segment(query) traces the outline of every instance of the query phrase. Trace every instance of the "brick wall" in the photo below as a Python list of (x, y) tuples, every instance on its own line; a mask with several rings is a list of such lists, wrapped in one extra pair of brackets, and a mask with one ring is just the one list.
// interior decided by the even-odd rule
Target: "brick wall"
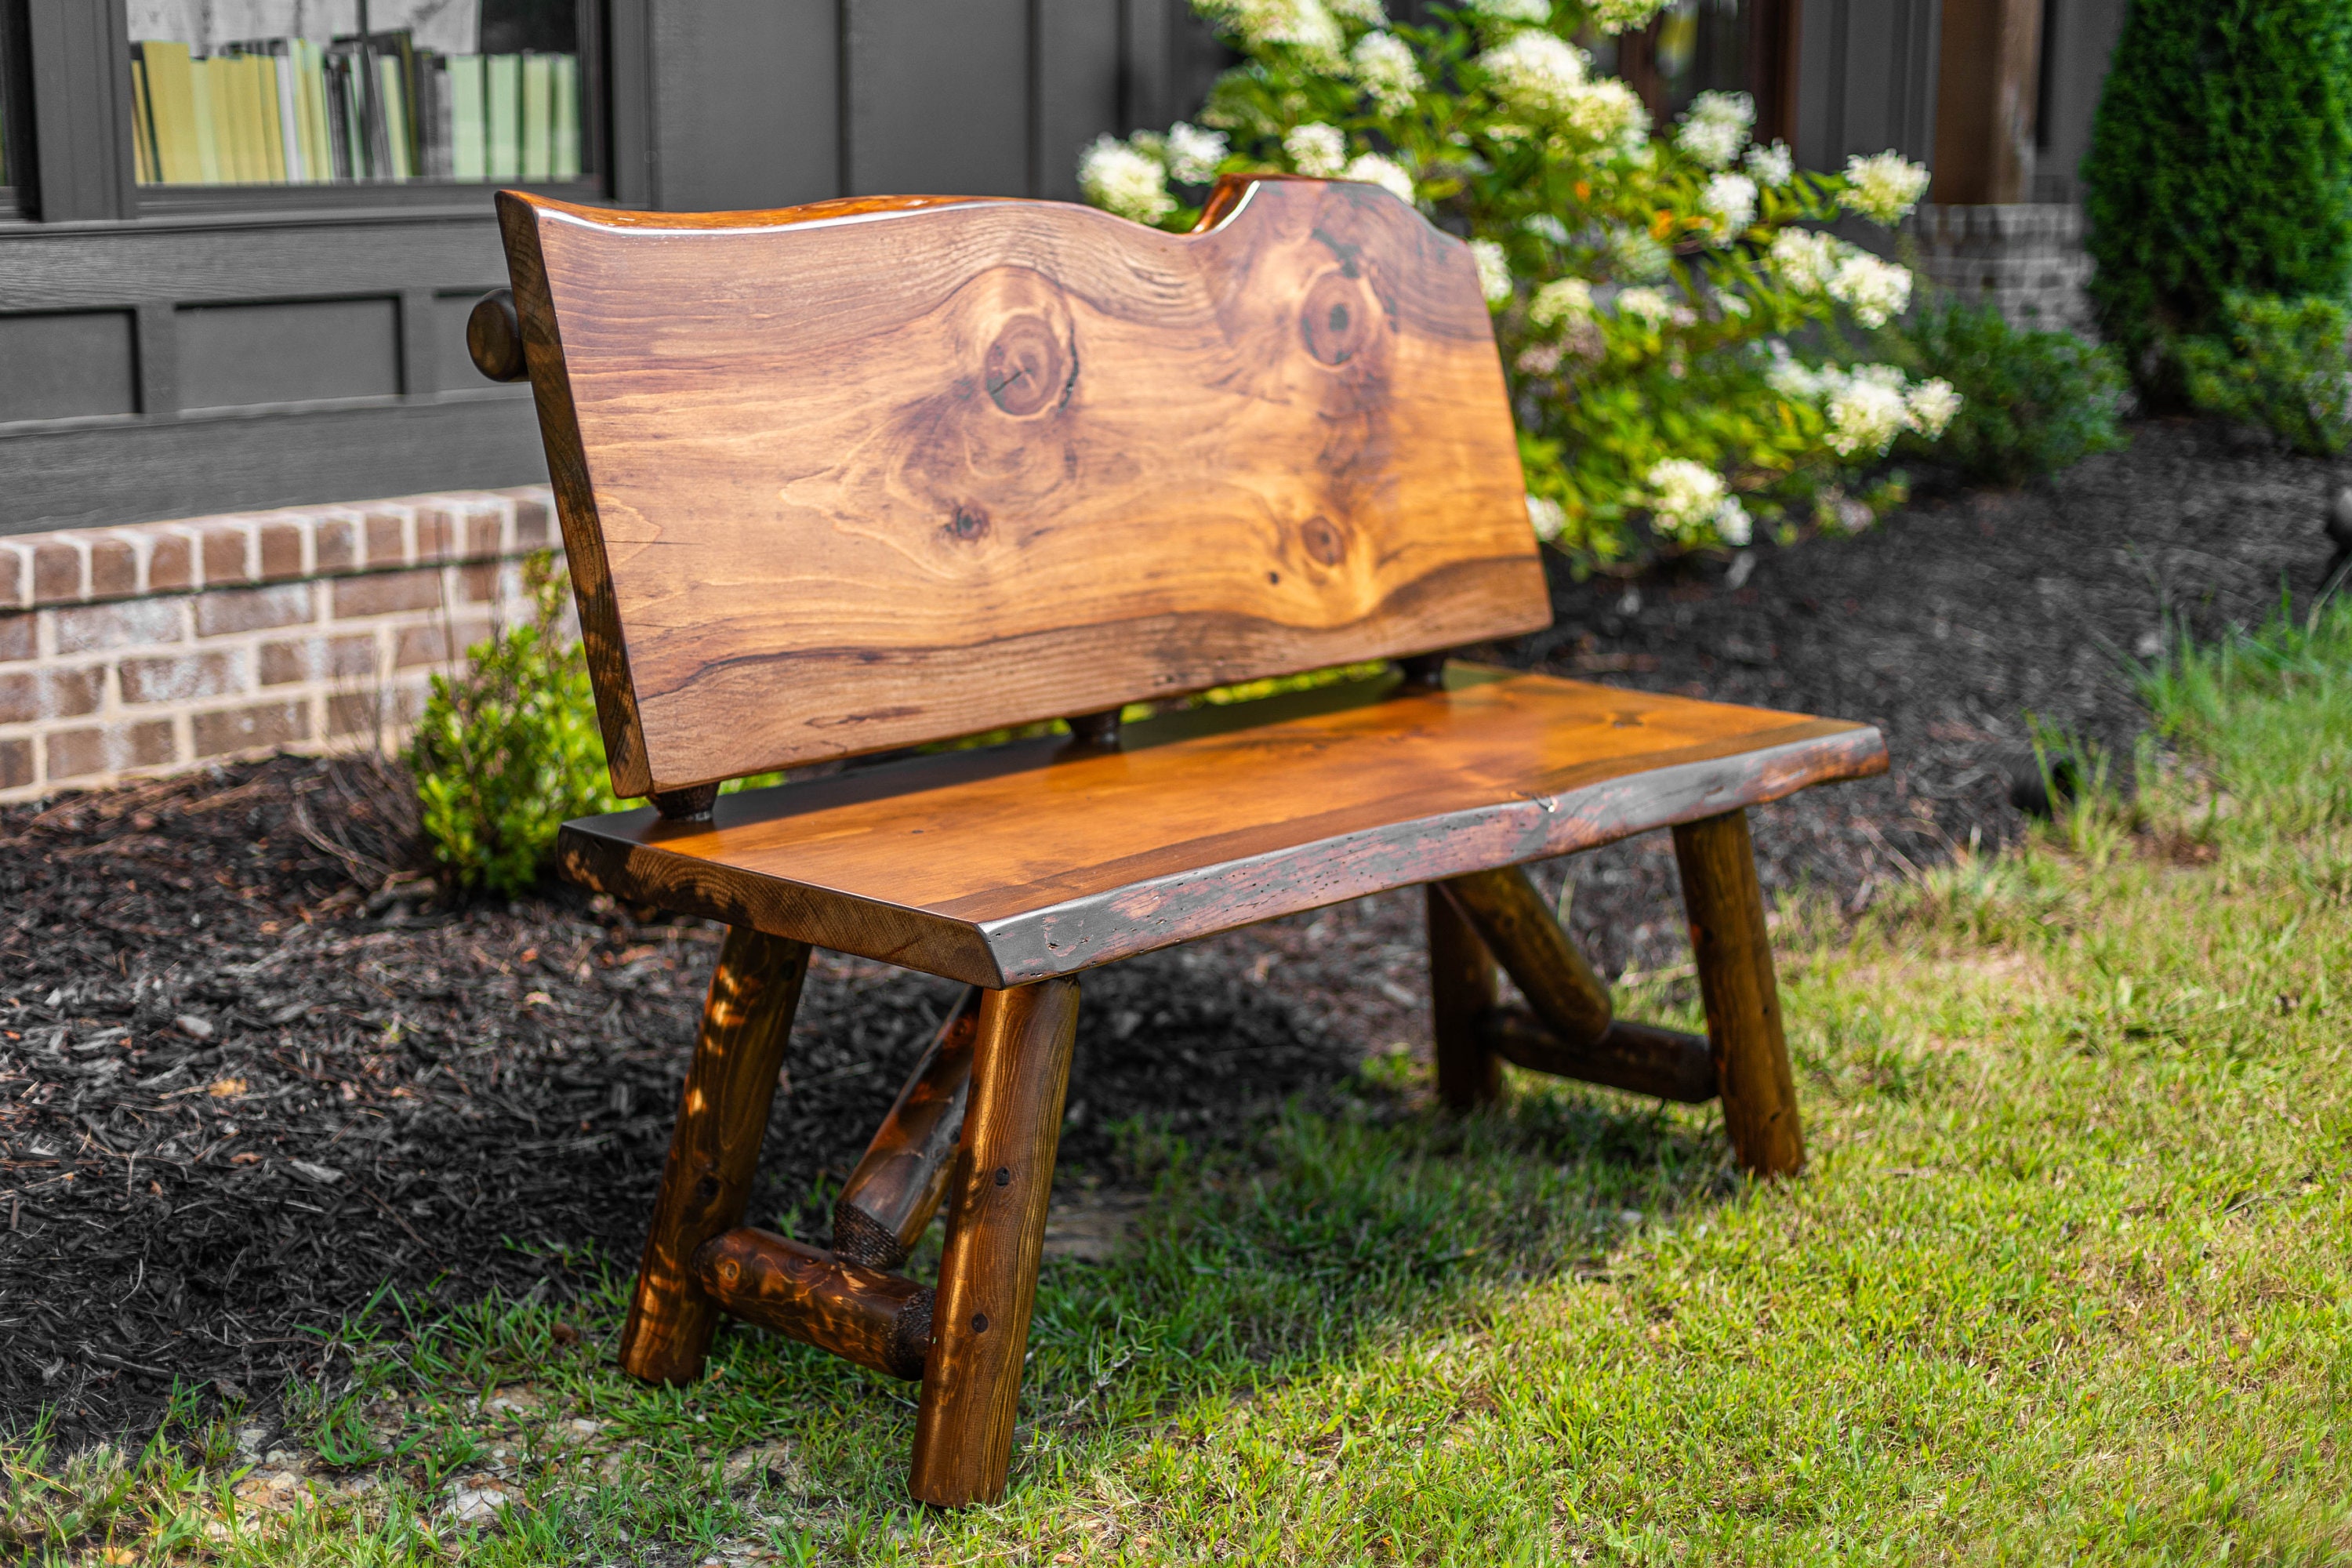
[(501, 622), (525, 616), (520, 563), (533, 550), (557, 545), (547, 489), (531, 488), (0, 538), (0, 803), (281, 749), (323, 750), (395, 742), (416, 715), (431, 675)]
[(1909, 219), (1910, 232), (1918, 247), (1919, 269), (1927, 278), (1961, 296), (1992, 303), (2013, 326), (2048, 330), (2064, 329), (2093, 336), (2094, 325), (2086, 288), (2094, 268), (2084, 246), (2083, 211), (2074, 204), (2039, 203), (1988, 205), (1924, 205)]

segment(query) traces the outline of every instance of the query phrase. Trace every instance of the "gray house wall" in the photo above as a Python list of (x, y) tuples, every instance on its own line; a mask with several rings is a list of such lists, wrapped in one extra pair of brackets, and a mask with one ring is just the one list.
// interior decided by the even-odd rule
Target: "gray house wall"
[(1802, 0), (1798, 17), (1796, 118), (1793, 149), (1801, 166), (1835, 170), (1850, 156), (1895, 150), (1912, 159), (1927, 163), (1933, 152), (1941, 9), (1937, 0)]

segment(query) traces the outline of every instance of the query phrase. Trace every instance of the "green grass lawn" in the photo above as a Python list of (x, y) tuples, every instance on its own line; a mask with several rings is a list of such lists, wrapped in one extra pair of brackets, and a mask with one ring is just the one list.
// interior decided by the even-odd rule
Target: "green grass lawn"
[[(235, 1421), (171, 1426), (142, 1456), (5, 1450), (7, 1531), (36, 1561), (252, 1563), (976, 1562), (2345, 1562), (2352, 1556), (2352, 612), (2187, 656), (2148, 678), (2173, 763), (2144, 769), (2140, 800), (2090, 799), (2027, 852), (1943, 868), (1854, 931), (1784, 911), (1781, 982), (1812, 1160), (1801, 1180), (1751, 1186), (1729, 1166), (1717, 1115), (1519, 1075), (1500, 1114), (1463, 1121), (1431, 1110), (1418, 1068), (1381, 1057), (1329, 1114), (1291, 1113), (1248, 1150), (1205, 1156), (1137, 1128), (1129, 1157), (1159, 1194), (1129, 1253), (1110, 1265), (1052, 1262), (1041, 1289), (1012, 1488), (1003, 1504), (947, 1517), (910, 1510), (901, 1488), (914, 1412), (908, 1388), (748, 1330), (723, 1337), (711, 1379), (686, 1392), (641, 1388), (610, 1367), (625, 1277), (589, 1310), (496, 1302), (440, 1314), (386, 1300), (343, 1331), (360, 1372), (295, 1394), (309, 1470), (238, 1453)], [(1623, 999), (1626, 1011), (1696, 1025), (1696, 1000), (1682, 982)], [(488, 1516), (478, 1527), (447, 1516), (453, 1481)]]

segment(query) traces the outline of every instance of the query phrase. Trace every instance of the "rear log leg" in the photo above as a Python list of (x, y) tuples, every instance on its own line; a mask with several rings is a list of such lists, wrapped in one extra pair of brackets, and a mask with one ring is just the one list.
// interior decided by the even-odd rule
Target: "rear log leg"
[(962, 1139), (948, 1192), (949, 1218), (910, 1469), (909, 1490), (919, 1500), (949, 1508), (995, 1500), (1004, 1487), (1078, 1009), (1077, 982), (1060, 978), (982, 994)]
[(1468, 1110), (1495, 1101), (1500, 1091), (1500, 1059), (1480, 1037), (1480, 1019), (1497, 1004), (1497, 968), (1486, 945), (1440, 884), (1425, 888), (1428, 954), (1436, 1088), (1441, 1102), (1454, 1110)]
[(1695, 958), (1730, 1142), (1742, 1166), (1759, 1175), (1792, 1174), (1804, 1165), (1803, 1142), (1748, 824), (1743, 809), (1674, 827), (1674, 837)]
[(809, 945), (736, 926), (727, 935), (714, 973), (620, 1348), (620, 1366), (636, 1377), (676, 1384), (698, 1376), (719, 1314), (693, 1275), (692, 1261), (703, 1244), (741, 1225), (787, 1040), (810, 961)]
[(1515, 866), (1454, 878), (1440, 885), (1526, 997), (1537, 1016), (1568, 1046), (1578, 1048), (1600, 1041), (1609, 1031), (1614, 1016), (1608, 987), (1572, 943), (1523, 868)]

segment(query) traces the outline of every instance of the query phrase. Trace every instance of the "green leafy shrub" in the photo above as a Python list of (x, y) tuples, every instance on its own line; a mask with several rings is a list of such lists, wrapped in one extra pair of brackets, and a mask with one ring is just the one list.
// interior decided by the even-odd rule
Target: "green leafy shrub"
[(2224, 301), (2225, 335), (2186, 337), (2175, 343), (2187, 397), (2195, 408), (2266, 427), (2307, 455), (2341, 453), (2352, 439), (2352, 361), (2347, 361), (2347, 342), (2352, 321), (2337, 300), (2310, 296), (2295, 299), (2238, 293)]
[(559, 625), (567, 588), (547, 552), (528, 560), (524, 578), (535, 609), (531, 622), (504, 629), (468, 650), (466, 670), (456, 676), (436, 676), (411, 746), (410, 763), (416, 779), (422, 826), (436, 861), (452, 886), (510, 896), (530, 889), (544, 871), (560, 824), (568, 817), (614, 809), (588, 673), (580, 647), (563, 636)]
[(1819, 226), (1847, 214), (1892, 226), (1918, 200), (1927, 174), (1894, 153), (1853, 158), (1841, 174), (1799, 173), (1787, 146), (1750, 144), (1753, 106), (1745, 94), (1703, 92), (1670, 132), (1654, 135), (1648, 109), (1624, 82), (1599, 74), (1575, 39), (1639, 29), (1661, 0), (1475, 0), (1425, 6), (1426, 23), (1391, 22), (1379, 0), (1193, 0), (1244, 59), (1218, 80), (1197, 124), (1097, 142), (1081, 158), (1080, 184), (1094, 204), (1140, 222), (1183, 229), (1220, 173), (1276, 171), (1379, 184), (1473, 247), (1509, 375), (1531, 515), (1538, 531), (1582, 564), (1748, 541), (1754, 526), (1803, 509), (1845, 528), (1870, 510), (1847, 493), (1906, 429), (1933, 436), (1954, 411), (1948, 385), (1910, 382), (1895, 366), (1811, 363), (1792, 347), (1833, 321), (1876, 328), (1906, 308), (1912, 275)]
[(2147, 391), (2169, 403), (2183, 392), (2170, 341), (2223, 331), (2227, 296), (2236, 292), (2342, 298), (2352, 285), (2352, 10), (2340, 0), (2133, 0), (2108, 68), (2084, 172), (2089, 248), (2097, 267), (2090, 289), (2105, 334)]
[(2114, 352), (2065, 331), (2017, 330), (1992, 306), (1944, 296), (1927, 300), (1908, 318), (1882, 331), (1874, 345), (1880, 355), (1912, 375), (1948, 382), (1960, 397), (1960, 409), (1936, 442), (1907, 432), (1899, 444), (1905, 453), (1953, 463), (1973, 480), (2011, 484), (2059, 471), (2093, 454), (2122, 446), (2118, 426), (2129, 386)]

